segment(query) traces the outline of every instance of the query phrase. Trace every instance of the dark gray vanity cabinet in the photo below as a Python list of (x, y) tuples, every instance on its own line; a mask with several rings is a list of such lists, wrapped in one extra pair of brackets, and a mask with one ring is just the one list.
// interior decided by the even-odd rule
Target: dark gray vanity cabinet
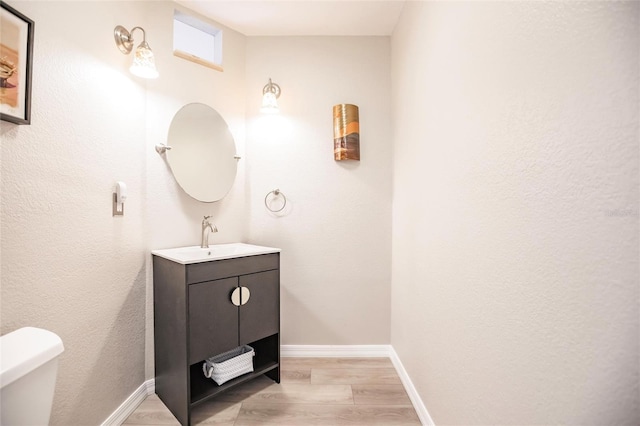
[[(266, 254), (190, 264), (182, 264), (154, 255), (153, 260), (154, 286), (154, 314), (155, 390), (159, 397), (183, 425), (190, 424), (191, 410), (200, 403), (238, 384), (263, 374), (280, 383), (279, 253)], [(201, 364), (207, 358), (246, 344), (255, 349), (254, 372), (236, 378), (219, 386), (212, 380), (204, 377)], [(236, 289), (250, 295), (246, 303), (236, 306), (230, 298)]]

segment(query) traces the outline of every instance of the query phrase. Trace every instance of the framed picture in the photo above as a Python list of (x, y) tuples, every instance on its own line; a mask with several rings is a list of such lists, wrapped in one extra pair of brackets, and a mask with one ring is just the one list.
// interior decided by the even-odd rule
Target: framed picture
[(31, 90), (34, 22), (2, 1), (0, 1), (0, 119), (18, 124), (30, 124), (31, 108)]

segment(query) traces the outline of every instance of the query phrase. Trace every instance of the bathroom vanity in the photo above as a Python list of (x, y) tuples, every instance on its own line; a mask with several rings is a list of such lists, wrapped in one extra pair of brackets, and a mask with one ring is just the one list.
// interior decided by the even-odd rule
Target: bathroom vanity
[[(190, 424), (192, 408), (230, 388), (264, 374), (280, 383), (279, 249), (238, 243), (215, 245), (209, 248), (191, 247), (153, 251), (154, 310), (155, 392), (183, 426)], [(242, 345), (250, 345), (255, 351), (254, 372), (240, 376), (220, 385), (204, 376), (202, 366), (205, 359)]]

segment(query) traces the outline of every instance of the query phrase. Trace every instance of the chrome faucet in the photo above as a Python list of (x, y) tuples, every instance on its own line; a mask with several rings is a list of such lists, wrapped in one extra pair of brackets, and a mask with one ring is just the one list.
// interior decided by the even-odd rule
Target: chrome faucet
[(201, 248), (208, 248), (209, 246), (208, 239), (209, 231), (214, 233), (218, 231), (217, 227), (208, 220), (212, 217), (210, 216), (204, 216), (202, 223), (202, 233)]

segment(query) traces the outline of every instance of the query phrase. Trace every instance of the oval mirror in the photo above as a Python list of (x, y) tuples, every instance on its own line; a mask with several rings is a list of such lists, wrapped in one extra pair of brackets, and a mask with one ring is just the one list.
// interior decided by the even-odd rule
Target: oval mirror
[(220, 200), (230, 191), (236, 176), (237, 164), (235, 144), (232, 136), (225, 121), (216, 110), (204, 104), (198, 103), (192, 103), (184, 106), (176, 113), (170, 125), (168, 137), (168, 144), (171, 149), (166, 151), (166, 157), (176, 181), (186, 193), (195, 199), (204, 202), (212, 202)]

